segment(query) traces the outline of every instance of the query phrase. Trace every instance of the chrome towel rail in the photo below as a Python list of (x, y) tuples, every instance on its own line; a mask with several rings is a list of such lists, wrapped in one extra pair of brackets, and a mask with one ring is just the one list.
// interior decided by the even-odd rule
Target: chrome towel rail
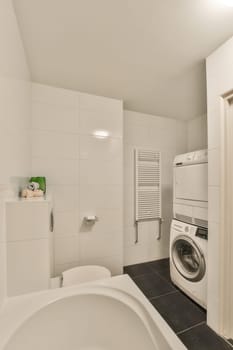
[(164, 219), (162, 218), (154, 218), (152, 219), (142, 219), (135, 221), (135, 243), (136, 245), (139, 241), (139, 237), (138, 226), (139, 222), (154, 221), (158, 221), (159, 223), (159, 231), (157, 236), (157, 240), (160, 240), (162, 235), (162, 224), (164, 221)]

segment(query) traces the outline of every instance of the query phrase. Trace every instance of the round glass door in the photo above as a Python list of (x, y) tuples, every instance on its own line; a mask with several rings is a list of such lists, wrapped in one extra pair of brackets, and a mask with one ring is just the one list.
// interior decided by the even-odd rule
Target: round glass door
[(186, 236), (178, 236), (174, 241), (172, 247), (172, 260), (178, 272), (184, 277), (188, 280), (195, 282), (200, 281), (203, 277), (205, 273), (205, 269), (206, 269), (204, 256), (198, 247), (192, 239)]

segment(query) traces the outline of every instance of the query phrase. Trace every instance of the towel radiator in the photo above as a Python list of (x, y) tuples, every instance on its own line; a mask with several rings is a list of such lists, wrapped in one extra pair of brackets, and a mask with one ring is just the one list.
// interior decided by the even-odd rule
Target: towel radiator
[(159, 221), (159, 233), (157, 239), (159, 240), (161, 237), (161, 227), (162, 223), (161, 206), (161, 153), (157, 151), (140, 149), (135, 149), (135, 221), (136, 231), (135, 244), (137, 244), (139, 239), (138, 226), (138, 222), (149, 221)]

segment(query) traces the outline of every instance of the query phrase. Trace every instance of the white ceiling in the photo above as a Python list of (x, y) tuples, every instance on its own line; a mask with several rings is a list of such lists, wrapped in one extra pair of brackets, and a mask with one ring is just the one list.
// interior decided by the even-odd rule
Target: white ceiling
[(206, 104), (205, 67), (204, 58), (226, 40), (233, 35), (233, 8), (229, 8), (220, 4), (221, 0), (14, 0), (16, 12), (24, 41), (33, 80), (38, 82), (100, 95), (123, 99), (125, 103), (125, 108), (141, 112), (183, 119), (189, 119), (202, 114), (206, 112)]

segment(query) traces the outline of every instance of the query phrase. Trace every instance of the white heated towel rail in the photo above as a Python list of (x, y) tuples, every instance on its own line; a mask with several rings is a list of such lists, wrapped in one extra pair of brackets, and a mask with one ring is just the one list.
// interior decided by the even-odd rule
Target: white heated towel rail
[(162, 221), (161, 208), (161, 152), (151, 150), (135, 149), (135, 214), (136, 236), (135, 243), (138, 243), (138, 222), (143, 221), (159, 220), (159, 234), (157, 238), (160, 239), (161, 237), (161, 225)]

